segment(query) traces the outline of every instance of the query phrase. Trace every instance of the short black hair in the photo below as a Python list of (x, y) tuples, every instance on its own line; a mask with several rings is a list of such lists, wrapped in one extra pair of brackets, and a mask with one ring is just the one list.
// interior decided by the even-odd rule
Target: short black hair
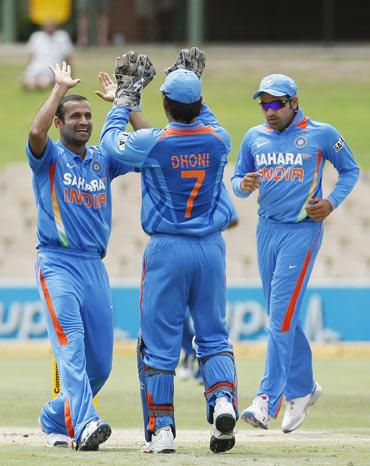
[(190, 104), (182, 103), (168, 98), (164, 93), (166, 109), (176, 121), (184, 123), (189, 123), (200, 114), (202, 99)]
[(64, 107), (65, 103), (71, 101), (87, 101), (89, 100), (85, 97), (80, 95), (67, 95), (69, 96), (64, 96), (61, 100), (57, 108), (55, 115), (57, 117), (64, 123), (64, 118), (65, 114)]

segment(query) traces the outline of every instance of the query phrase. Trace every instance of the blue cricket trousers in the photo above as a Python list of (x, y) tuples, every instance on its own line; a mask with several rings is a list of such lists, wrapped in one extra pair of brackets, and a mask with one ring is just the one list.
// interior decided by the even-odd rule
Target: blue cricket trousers
[[(216, 396), (227, 396), (236, 405), (236, 392), (235, 369), (233, 359), (223, 353), (232, 354), (233, 350), (229, 342), (226, 319), (225, 243), (219, 231), (202, 238), (161, 234), (152, 235), (145, 251), (143, 265), (143, 280), (140, 306), (141, 312), (141, 334), (144, 344), (143, 364), (147, 367), (164, 373), (147, 378), (146, 382), (147, 398), (149, 395), (149, 405), (161, 406), (161, 410), (173, 405), (173, 373), (178, 364), (181, 348), (185, 315), (188, 307), (194, 324), (196, 347), (196, 355), (199, 359), (210, 358), (204, 365), (202, 373), (206, 391), (211, 390), (218, 384), (232, 386), (234, 390), (224, 391), (220, 389), (207, 399), (207, 410), (212, 414)], [(155, 423), (145, 429), (154, 430), (167, 425), (173, 425), (173, 418), (161, 414), (155, 418)], [(144, 400), (144, 423), (146, 423), (145, 406)], [(213, 419), (210, 413), (208, 420)]]
[(111, 294), (107, 273), (99, 254), (65, 250), (58, 248), (44, 248), (39, 252), (36, 268), (38, 287), (45, 313), (49, 338), (57, 361), (62, 388), (58, 397), (44, 405), (40, 415), (40, 420), (43, 430), (47, 433), (61, 433), (77, 440), (88, 423), (99, 418), (93, 403), (93, 397), (100, 390), (110, 373), (112, 364), (113, 340), (113, 316)]
[(220, 233), (208, 235), (204, 238), (158, 234), (152, 236), (145, 250), (143, 286), (141, 304), (141, 333), (146, 347), (144, 363), (157, 369), (174, 370), (178, 364), (181, 348), (184, 320), (188, 306), (193, 321), (196, 337), (197, 357), (200, 358), (223, 351), (232, 351), (228, 339), (228, 332), (226, 326), (226, 291), (225, 268), (225, 248), (224, 241)]
[(314, 263), (322, 242), (323, 231), (322, 222), (303, 222), (295, 224), (288, 224), (278, 223), (260, 218), (257, 228), (257, 239), (258, 261), (267, 311), (269, 318), (265, 370), (258, 394), (265, 394), (269, 396), (269, 413), (272, 418), (277, 416), (283, 396), (288, 400), (307, 395), (312, 392), (314, 385), (312, 366), (312, 355), (309, 343), (303, 331), (299, 315), (300, 307)]

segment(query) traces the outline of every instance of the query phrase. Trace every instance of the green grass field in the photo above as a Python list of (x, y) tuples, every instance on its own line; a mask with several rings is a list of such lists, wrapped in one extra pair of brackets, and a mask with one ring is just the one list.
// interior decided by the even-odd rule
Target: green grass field
[[(301, 107), (314, 119), (330, 123), (337, 127), (351, 146), (362, 168), (370, 169), (370, 140), (368, 136), (370, 89), (370, 47), (339, 48), (301, 47), (278, 47), (274, 46), (252, 47), (247, 45), (236, 47), (204, 47), (207, 54), (207, 67), (204, 77), (204, 96), (221, 122), (231, 133), (233, 144), (231, 160), (235, 160), (240, 143), (247, 129), (261, 122), (262, 118), (258, 105), (251, 100), (251, 96), (264, 75), (274, 72), (282, 72), (293, 76), (298, 84)], [(0, 97), (3, 109), (0, 115), (2, 133), (0, 155), (0, 167), (11, 162), (25, 159), (24, 151), (29, 125), (35, 113), (47, 96), (48, 92), (25, 93), (20, 89), (19, 81), (26, 59), (24, 45), (10, 48), (0, 47)], [(74, 58), (75, 68), (74, 75), (82, 79), (82, 83), (75, 88), (75, 92), (87, 96), (93, 104), (95, 128), (91, 142), (98, 143), (99, 132), (110, 104), (100, 101), (92, 92), (98, 88), (97, 75), (100, 70), (112, 71), (115, 56), (121, 52), (117, 48), (77, 51)], [(157, 69), (157, 76), (151, 85), (146, 89), (143, 102), (145, 115), (155, 127), (166, 124), (161, 105), (159, 87), (164, 77), (162, 70), (174, 61), (181, 46), (161, 46), (131, 45), (142, 53), (148, 53)], [(54, 137), (58, 134), (52, 131)]]
[[(40, 407), (51, 396), (52, 364), (51, 355), (36, 355), (30, 350), (28, 354), (4, 353), (0, 358), (0, 370), (2, 375), (0, 383), (0, 408), (1, 418), (0, 445), (0, 464), (44, 465), (55, 464), (155, 464), (159, 463), (189, 465), (218, 464), (305, 465), (339, 465), (354, 466), (370, 464), (370, 365), (368, 357), (360, 356), (317, 356), (315, 360), (316, 378), (323, 386), (323, 395), (318, 404), (310, 409), (304, 425), (294, 433), (285, 436), (280, 430), (281, 417), (271, 422), (269, 431), (258, 430), (239, 422), (236, 447), (226, 454), (214, 455), (208, 450), (209, 427), (205, 419), (205, 407), (202, 387), (191, 381), (176, 380), (175, 405), (178, 434), (176, 455), (143, 455), (139, 452), (142, 424), (135, 359), (134, 354), (115, 354), (113, 373), (99, 397), (99, 414), (112, 424), (113, 435), (99, 452), (78, 453), (73, 451), (49, 449), (43, 446), (43, 439), (38, 437), (37, 422)], [(237, 357), (239, 384), (239, 401), (241, 409), (245, 408), (254, 396), (263, 368), (263, 357), (259, 354), (255, 356), (241, 356)]]

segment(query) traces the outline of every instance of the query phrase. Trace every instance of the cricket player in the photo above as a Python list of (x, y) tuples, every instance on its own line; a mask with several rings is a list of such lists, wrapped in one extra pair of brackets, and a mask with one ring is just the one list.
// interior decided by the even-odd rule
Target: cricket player
[[(256, 427), (268, 428), (269, 419), (277, 417), (283, 396), (286, 400), (286, 409), (282, 424), (283, 432), (288, 433), (298, 428), (304, 420), (307, 408), (317, 401), (321, 393), (321, 387), (313, 377), (311, 349), (299, 319), (299, 310), (316, 257), (321, 245), (323, 233), (323, 220), (335, 210), (352, 190), (359, 177), (359, 168), (346, 142), (336, 129), (327, 124), (313, 121), (305, 115), (299, 105), (296, 85), (293, 79), (281, 74), (272, 74), (264, 78), (253, 98), (258, 99), (266, 122), (247, 131), (241, 145), (232, 181), (235, 194), (240, 197), (248, 197), (255, 190), (259, 190), (259, 204), (257, 234), (258, 262), (269, 321), (265, 371), (255, 400), (242, 414), (242, 419)], [(326, 161), (330, 162), (338, 172), (338, 178), (335, 188), (327, 197), (323, 197), (322, 188), (323, 167)]]
[(202, 101), (200, 77), (204, 68), (205, 56), (198, 48), (183, 49), (175, 65), (167, 70), (168, 74), (161, 87), (163, 108), (169, 123), (164, 129), (142, 129), (129, 133), (125, 131), (129, 118), (135, 129), (135, 111), (140, 108), (140, 83), (149, 59), (145, 56), (130, 52), (118, 58), (116, 65), (117, 88), (115, 102), (103, 128), (101, 145), (104, 151), (141, 172), (142, 188), (142, 228), (151, 237), (144, 253), (140, 307), (141, 334), (138, 345), (138, 362), (143, 408), (146, 444), (142, 452), (170, 453), (175, 451), (174, 388), (174, 374), (179, 360), (185, 313), (188, 307), (194, 323), (196, 351), (200, 364), (205, 388), (208, 421), (213, 424), (210, 445), (212, 452), (223, 452), (231, 449), (235, 442), (234, 428), (237, 416), (236, 375), (232, 348), (229, 342), (225, 319), (226, 299), (225, 270), (225, 246), (221, 233), (231, 221), (232, 211), (222, 182), (223, 172), (231, 146), (229, 135)]
[[(107, 274), (101, 258), (105, 256), (111, 228), (111, 193), (110, 184), (113, 179), (128, 172), (131, 168), (108, 154), (103, 154), (99, 147), (87, 146), (92, 130), (92, 116), (90, 103), (80, 95), (64, 95), (81, 81), (72, 78), (70, 66), (63, 62), (63, 66), (50, 67), (55, 77), (55, 84), (50, 95), (37, 113), (31, 125), (28, 138), (27, 155), (33, 174), (33, 184), (38, 213), (37, 223), (38, 251), (36, 270), (39, 293), (44, 306), (49, 337), (57, 361), (62, 387), (62, 391), (57, 398), (47, 403), (41, 410), (40, 423), (48, 446), (73, 446), (78, 450), (96, 450), (112, 433), (108, 423), (100, 419), (93, 403), (93, 397), (103, 386), (111, 371), (113, 342), (113, 323), (111, 295)], [(47, 134), (53, 122), (60, 133), (60, 140), (54, 143)]]

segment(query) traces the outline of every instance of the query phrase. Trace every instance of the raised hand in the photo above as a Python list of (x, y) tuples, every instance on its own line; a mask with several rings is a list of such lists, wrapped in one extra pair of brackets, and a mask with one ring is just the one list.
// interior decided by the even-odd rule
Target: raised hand
[(64, 61), (63, 61), (61, 66), (57, 63), (54, 68), (51, 64), (49, 67), (52, 71), (54, 73), (55, 83), (68, 88), (72, 88), (76, 86), (77, 84), (81, 82), (81, 80), (79, 79), (73, 79), (71, 75), (71, 66), (69, 65)]
[(97, 95), (102, 99), (109, 102), (113, 102), (114, 100), (117, 87), (117, 85), (113, 80), (109, 74), (105, 72), (100, 72), (98, 76), (99, 81), (102, 89), (104, 91), (95, 91), (96, 96)]
[(170, 67), (165, 70), (165, 74), (168, 74), (180, 68), (183, 69), (187, 69), (194, 72), (197, 76), (200, 79), (204, 70), (206, 61), (206, 56), (204, 52), (196, 47), (193, 47), (189, 49), (182, 49), (175, 63)]
[(115, 102), (117, 105), (126, 107), (138, 112), (141, 108), (141, 92), (152, 80), (156, 73), (154, 67), (149, 58), (145, 55), (138, 55), (135, 51), (131, 51), (123, 54), (121, 57), (117, 57), (115, 67), (115, 75), (117, 82), (117, 87), (115, 97)]

